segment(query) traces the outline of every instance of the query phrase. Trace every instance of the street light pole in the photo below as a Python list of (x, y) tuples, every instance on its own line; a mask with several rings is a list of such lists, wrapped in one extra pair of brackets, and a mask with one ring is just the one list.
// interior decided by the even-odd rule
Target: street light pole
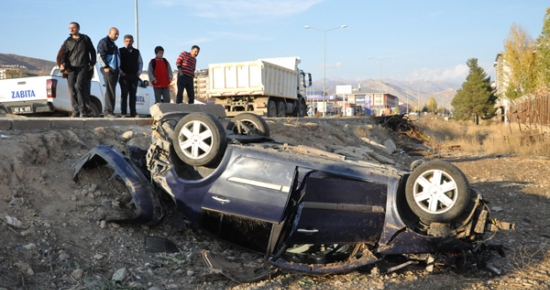
[(407, 115), (409, 114), (409, 110), (408, 97), (408, 88), (407, 86), (406, 93), (406, 107), (407, 105), (406, 109), (407, 107), (406, 111)]
[(347, 27), (347, 25), (341, 25), (341, 26), (325, 30), (309, 26), (304, 26), (305, 29), (311, 29), (320, 31), (324, 33), (324, 66), (323, 71), (324, 69), (323, 84), (323, 90), (322, 95), (325, 102), (325, 106), (324, 110), (326, 115), (327, 107), (327, 102), (325, 98), (326, 90), (326, 36), (327, 32), (338, 29)]
[(371, 59), (378, 60), (380, 64), (380, 72), (379, 77), (381, 85), (382, 83), (381, 79), (382, 69), (382, 61), (392, 58), (394, 57), (392, 56), (388, 57), (382, 59), (370, 57), (368, 58)]
[(417, 88), (417, 105), (419, 112), (420, 115), (421, 111), (419, 105), (419, 87), (420, 83), (419, 81)]
[(136, 33), (135, 41), (135, 45), (136, 49), (139, 49), (139, 37), (138, 20), (138, 0), (135, 0), (135, 35)]

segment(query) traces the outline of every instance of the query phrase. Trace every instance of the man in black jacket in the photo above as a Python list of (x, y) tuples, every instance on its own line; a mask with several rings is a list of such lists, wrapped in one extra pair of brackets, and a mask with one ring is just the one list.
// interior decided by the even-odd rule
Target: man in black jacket
[(69, 91), (71, 95), (73, 110), (72, 117), (85, 117), (90, 115), (89, 109), (90, 97), (90, 87), (89, 83), (93, 72), (93, 68), (96, 62), (96, 51), (91, 40), (87, 35), (79, 33), (80, 27), (76, 21), (69, 24), (70, 35), (63, 44), (63, 50), (61, 58), (60, 71), (68, 71), (68, 79)]
[(129, 108), (131, 118), (136, 116), (136, 94), (139, 77), (142, 72), (143, 64), (142, 58), (138, 49), (133, 48), (133, 35), (128, 34), (124, 36), (124, 45), (126, 46), (119, 49), (121, 59), (120, 68), (120, 76), (119, 80), (121, 91), (121, 117), (126, 117), (128, 105), (128, 93), (129, 95)]

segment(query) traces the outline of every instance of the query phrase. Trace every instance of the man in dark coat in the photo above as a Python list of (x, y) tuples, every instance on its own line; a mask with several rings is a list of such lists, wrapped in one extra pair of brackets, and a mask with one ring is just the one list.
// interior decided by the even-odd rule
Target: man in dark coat
[[(124, 36), (124, 43), (125, 47), (121, 47), (119, 51), (121, 59), (120, 66), (120, 76), (119, 80), (121, 91), (121, 117), (126, 117), (127, 109), (129, 105), (130, 117), (136, 117), (136, 95), (139, 78), (142, 72), (143, 64), (142, 58), (138, 49), (133, 48), (133, 42), (134, 44), (133, 36), (128, 34)], [(129, 104), (128, 102), (128, 94), (129, 96)]]
[(90, 98), (90, 94), (89, 83), (90, 77), (93, 73), (93, 69), (96, 62), (96, 51), (90, 38), (87, 35), (79, 33), (80, 27), (76, 21), (69, 24), (70, 35), (63, 44), (63, 51), (61, 55), (59, 67), (61, 71), (67, 71), (68, 75), (68, 79), (69, 91), (71, 95), (71, 102), (73, 106), (73, 110), (72, 117), (83, 117), (90, 116), (89, 108)]

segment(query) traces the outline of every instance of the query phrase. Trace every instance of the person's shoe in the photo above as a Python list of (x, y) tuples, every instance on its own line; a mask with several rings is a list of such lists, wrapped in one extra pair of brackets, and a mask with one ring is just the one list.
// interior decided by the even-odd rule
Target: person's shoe
[(129, 118), (130, 117), (135, 118), (136, 116), (136, 114), (130, 114)]
[(115, 115), (113, 113), (107, 112), (108, 113), (104, 113), (104, 118), (115, 118)]
[(79, 117), (80, 115), (80, 113), (78, 112), (73, 112), (70, 117), (73, 118)]
[(120, 117), (122, 118), (126, 118), (129, 117), (125, 114), (121, 114)]

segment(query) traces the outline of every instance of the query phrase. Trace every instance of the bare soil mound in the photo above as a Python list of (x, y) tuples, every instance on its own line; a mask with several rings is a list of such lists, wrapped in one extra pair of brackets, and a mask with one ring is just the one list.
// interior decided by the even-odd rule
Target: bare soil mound
[[(546, 176), (550, 175), (550, 160), (533, 158), (477, 156), (462, 157), (440, 153), (463, 170), (473, 186), (489, 200), (496, 218), (517, 223), (517, 231), (497, 233), (492, 242), (506, 246), (507, 258), (495, 257), (492, 264), (501, 274), (486, 269), (465, 273), (449, 267), (436, 267), (435, 274), (427, 274), (422, 266), (414, 266), (389, 274), (380, 273), (376, 266), (345, 274), (317, 277), (286, 272), (256, 283), (238, 285), (218, 274), (210, 273), (199, 255), (203, 249), (215, 250), (244, 263), (259, 264), (262, 257), (239, 250), (213, 240), (202, 233), (181, 223), (181, 216), (169, 208), (167, 221), (155, 227), (109, 223), (105, 220), (124, 211), (123, 207), (128, 198), (125, 188), (107, 170), (97, 169), (81, 173), (79, 182), (73, 183), (70, 165), (96, 145), (111, 145), (123, 153), (129, 144), (147, 149), (150, 139), (150, 127), (125, 127), (31, 132), (1, 131), (0, 173), (0, 289), (218, 289), (223, 288), (246, 289), (345, 289), (353, 287), (364, 289), (521, 289), (527, 288), (544, 289), (550, 287), (550, 270), (546, 245), (548, 241), (550, 185)], [(382, 128), (369, 119), (307, 120), (281, 119), (268, 121), (273, 139), (284, 143), (299, 144), (404, 168), (417, 158), (408, 154), (410, 148), (423, 147), (418, 141)], [(177, 253), (147, 253), (143, 247), (146, 236), (167, 237), (182, 250)]]

